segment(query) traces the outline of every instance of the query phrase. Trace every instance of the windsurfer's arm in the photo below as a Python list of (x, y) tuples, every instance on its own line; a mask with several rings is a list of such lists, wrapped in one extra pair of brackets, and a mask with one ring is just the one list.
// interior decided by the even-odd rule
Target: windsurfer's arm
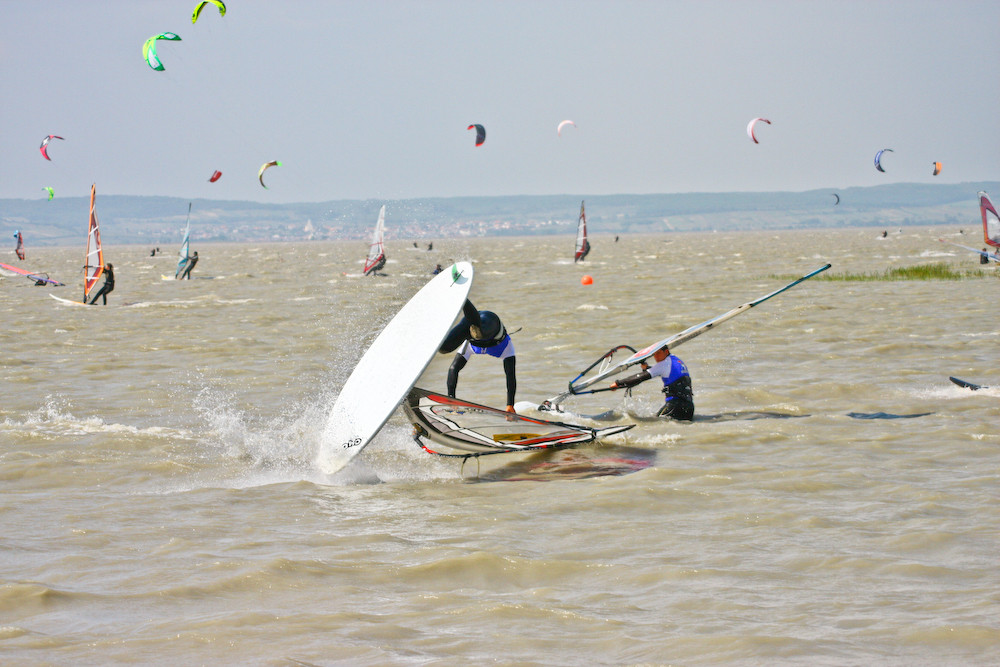
[(507, 399), (506, 412), (514, 412), (514, 402), (516, 391), (516, 387), (515, 356), (511, 356), (503, 359), (503, 365), (506, 376), (507, 394)]
[(461, 354), (457, 354), (454, 359), (449, 369), (447, 380), (447, 390), (448, 396), (454, 398), (456, 394), (457, 385), (459, 373), (466, 364), (467, 362), (466, 358)]
[(644, 369), (640, 372), (631, 376), (617, 380), (610, 385), (610, 389), (614, 390), (622, 388), (628, 388), (634, 386), (651, 378), (652, 377), (648, 371)]
[(479, 327), (481, 324), (479, 312), (468, 298), (463, 305), (463, 314), (468, 323), (469, 326), (474, 326)]

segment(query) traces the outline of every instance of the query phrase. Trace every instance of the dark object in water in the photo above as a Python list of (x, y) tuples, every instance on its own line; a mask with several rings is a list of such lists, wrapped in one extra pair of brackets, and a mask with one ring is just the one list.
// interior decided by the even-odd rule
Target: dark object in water
[(847, 416), (857, 419), (904, 419), (921, 417), (933, 414), (933, 412), (918, 413), (901, 415), (882, 412), (870, 413), (850, 412)]

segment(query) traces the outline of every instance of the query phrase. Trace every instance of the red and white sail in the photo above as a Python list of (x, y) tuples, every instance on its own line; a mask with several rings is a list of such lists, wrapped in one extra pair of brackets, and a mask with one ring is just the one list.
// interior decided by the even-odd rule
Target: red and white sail
[(590, 250), (590, 245), (588, 240), (586, 220), (584, 204), (581, 200), (581, 207), (579, 216), (575, 250), (574, 261), (578, 262), (583, 260)]
[(384, 230), (385, 204), (380, 209), (378, 220), (374, 231), (367, 258), (365, 262), (364, 271), (365, 275), (377, 270), (383, 266), (385, 261), (384, 244)]
[(96, 185), (92, 185), (87, 243), (87, 250), (85, 263), (84, 302), (87, 302), (92, 290), (96, 287), (99, 280), (104, 271), (103, 251), (100, 236), (99, 223), (95, 207)]

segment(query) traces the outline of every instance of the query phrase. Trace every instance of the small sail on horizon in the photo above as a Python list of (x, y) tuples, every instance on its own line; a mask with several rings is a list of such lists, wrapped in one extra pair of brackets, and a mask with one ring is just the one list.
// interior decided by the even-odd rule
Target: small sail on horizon
[(189, 201), (189, 208), (187, 218), (185, 231), (181, 247), (179, 251), (179, 257), (177, 269), (175, 275), (175, 279), (180, 279), (192, 259), (190, 252), (190, 215), (192, 203)]
[(364, 268), (364, 275), (374, 275), (378, 271), (384, 267), (386, 260), (384, 250), (384, 229), (385, 205), (383, 205), (380, 210), (377, 222), (370, 245)]
[(90, 295), (104, 272), (103, 250), (100, 236), (99, 223), (95, 208), (96, 184), (92, 184), (87, 243), (87, 251), (85, 260), (84, 303), (87, 303)]
[(586, 216), (585, 217), (584, 201), (581, 201), (581, 207), (579, 216), (575, 250), (574, 262), (583, 261), (591, 248), (587, 235)]

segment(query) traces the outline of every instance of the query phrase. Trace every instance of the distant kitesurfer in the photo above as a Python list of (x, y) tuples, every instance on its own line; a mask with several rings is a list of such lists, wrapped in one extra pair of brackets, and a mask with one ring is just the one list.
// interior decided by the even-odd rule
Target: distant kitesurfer
[(989, 256), (985, 247), (981, 251), (980, 257), (980, 261), (979, 259), (980, 264), (989, 264)]
[(653, 354), (654, 363), (651, 367), (642, 361), (641, 365), (642, 371), (634, 375), (619, 380), (610, 384), (610, 389), (630, 388), (653, 377), (661, 377), (663, 384), (663, 392), (666, 396), (664, 406), (657, 412), (658, 416), (684, 421), (692, 421), (694, 414), (693, 392), (690, 374), (682, 360), (671, 354), (667, 346), (663, 346)]
[(428, 243), (427, 251), (432, 251), (433, 249), (433, 243), (431, 242), (432, 243)]
[(115, 283), (113, 269), (113, 264), (108, 263), (104, 268), (105, 281), (101, 288), (93, 297), (89, 304), (90, 305), (95, 305), (98, 298), (102, 297), (102, 305), (107, 305), (107, 294), (114, 290)]
[(432, 273), (432, 275), (436, 275), (442, 272), (443, 268), (441, 264), (437, 264), (436, 267)]
[(413, 246), (414, 248), (418, 248), (418, 246), (417, 242), (413, 242)]
[(196, 250), (189, 259), (187, 264), (184, 270), (178, 279), (186, 279), (190, 280), (191, 277), (190, 274), (195, 265), (198, 261), (199, 258)]
[(882, 238), (886, 238), (887, 236), (887, 231), (885, 230), (883, 230), (882, 234)]
[(616, 244), (618, 242), (619, 238), (619, 237), (620, 236), (616, 235), (614, 240)]
[(516, 390), (515, 351), (510, 337), (498, 316), (490, 311), (478, 311), (470, 301), (466, 300), (463, 309), (463, 318), (451, 330), (438, 350), (446, 354), (458, 350), (449, 370), (447, 380), (447, 392), (450, 397), (455, 397), (459, 374), (472, 354), (483, 354), (495, 357), (502, 361), (506, 377), (506, 412), (515, 412), (514, 403)]

